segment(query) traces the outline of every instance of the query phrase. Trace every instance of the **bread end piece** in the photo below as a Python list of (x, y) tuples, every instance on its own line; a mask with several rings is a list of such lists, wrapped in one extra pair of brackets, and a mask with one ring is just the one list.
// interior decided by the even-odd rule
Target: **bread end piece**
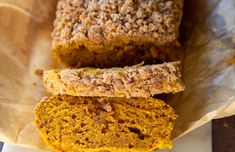
[(98, 151), (117, 152), (124, 151), (131, 152), (152, 151), (156, 149), (168, 149), (172, 148), (171, 133), (177, 116), (172, 108), (161, 100), (150, 98), (132, 98), (128, 99), (124, 98), (106, 98), (84, 97), (76, 97), (65, 95), (58, 96), (53, 96), (48, 98), (44, 98), (35, 108), (35, 119), (34, 123), (45, 141), (52, 149), (59, 152), (66, 151), (74, 152), (76, 151), (89, 152)]

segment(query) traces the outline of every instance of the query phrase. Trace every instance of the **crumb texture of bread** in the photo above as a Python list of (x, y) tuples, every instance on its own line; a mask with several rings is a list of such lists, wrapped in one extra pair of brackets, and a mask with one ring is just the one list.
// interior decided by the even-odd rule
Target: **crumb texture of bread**
[[(147, 46), (165, 46), (176, 42), (179, 34), (179, 27), (182, 16), (183, 0), (59, 0), (57, 5), (56, 18), (54, 24), (54, 29), (52, 33), (52, 44), (54, 55), (62, 63), (69, 66), (79, 67), (80, 66), (92, 66), (101, 67), (103, 62), (104, 67), (109, 65), (104, 61), (110, 58), (110, 54), (114, 61), (120, 59), (121, 54), (132, 55), (128, 53), (139, 53), (139, 51)], [(88, 57), (85, 60), (84, 57)]]
[(184, 85), (181, 79), (180, 68), (180, 62), (172, 62), (170, 63), (166, 63), (155, 65), (148, 65), (142, 66), (138, 65), (130, 67), (121, 68), (99, 69), (88, 68), (74, 69), (54, 70), (44, 71), (43, 80), (44, 86), (48, 89), (46, 90), (54, 95), (62, 94), (66, 94), (74, 96), (95, 96), (118, 97), (148, 97), (152, 96), (156, 94), (167, 93), (176, 93), (184, 90)]
[(125, 45), (121, 47), (115, 48), (113, 50), (107, 51), (98, 51), (100, 52), (93, 51), (89, 51), (85, 48), (83, 48), (79, 51), (70, 47), (71, 48), (65, 48), (62, 50), (58, 49), (53, 51), (54, 57), (61, 63), (67, 67), (79, 68), (83, 67), (104, 68), (119, 67), (130, 66), (143, 62), (146, 64), (157, 64), (165, 62), (170, 62), (179, 60), (182, 54), (182, 53), (179, 46), (174, 44), (170, 45), (158, 47), (150, 45), (145, 45), (136, 47), (128, 45)]
[(35, 119), (34, 123), (45, 141), (54, 151), (61, 152), (131, 152), (152, 151), (156, 149), (168, 149), (172, 148), (171, 133), (177, 116), (171, 107), (160, 100), (152, 98), (132, 98), (128, 99), (124, 98), (109, 98), (87, 97), (75, 97), (67, 95), (61, 95), (57, 96), (53, 96), (48, 98), (43, 98), (41, 102), (35, 107)]

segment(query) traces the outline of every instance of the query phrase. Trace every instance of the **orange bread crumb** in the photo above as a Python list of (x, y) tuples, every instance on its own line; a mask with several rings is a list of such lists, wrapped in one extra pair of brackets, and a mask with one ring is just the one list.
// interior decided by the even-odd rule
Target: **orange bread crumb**
[(76, 97), (65, 95), (58, 96), (53, 96), (49, 98), (45, 98), (35, 107), (35, 119), (34, 123), (45, 141), (52, 149), (58, 152), (104, 152), (132, 152), (151, 151), (158, 149), (172, 148), (171, 133), (176, 117), (173, 109), (162, 101), (157, 99), (149, 98), (132, 98), (128, 99), (124, 98), (105, 98), (83, 97)]

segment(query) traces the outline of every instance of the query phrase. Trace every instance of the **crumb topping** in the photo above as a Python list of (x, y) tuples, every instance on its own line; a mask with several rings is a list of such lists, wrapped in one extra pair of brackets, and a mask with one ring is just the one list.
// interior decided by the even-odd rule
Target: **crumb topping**
[(56, 15), (56, 19), (54, 23), (53, 39), (54, 43), (66, 44), (81, 41), (89, 41), (96, 44), (103, 44), (108, 41), (112, 41), (113, 39), (117, 39), (129, 37), (137, 37), (149, 39), (153, 42), (156, 41), (163, 44), (176, 40), (178, 35), (178, 28), (180, 23), (182, 12), (182, 0), (59, 0)]

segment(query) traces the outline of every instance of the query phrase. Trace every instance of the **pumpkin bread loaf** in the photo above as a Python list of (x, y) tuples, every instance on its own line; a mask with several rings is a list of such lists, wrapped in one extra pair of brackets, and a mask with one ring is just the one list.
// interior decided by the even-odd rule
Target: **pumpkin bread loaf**
[[(139, 51), (154, 52), (155, 55), (160, 50), (165, 50), (165, 48), (162, 49), (161, 46), (176, 45), (179, 32), (179, 27), (182, 16), (183, 0), (101, 0), (59, 0), (57, 5), (56, 18), (54, 24), (54, 29), (52, 35), (52, 44), (54, 55), (60, 62), (68, 66), (77, 67), (91, 66), (94, 67), (108, 67), (117, 66), (124, 61), (135, 54), (139, 54)], [(161, 56), (156, 57), (161, 60)]]
[(46, 143), (55, 151), (60, 152), (135, 152), (152, 151), (156, 149), (171, 148), (172, 146), (171, 133), (176, 117), (173, 109), (162, 101), (152, 98), (132, 98), (128, 99), (124, 98), (115, 98), (83, 97), (77, 97), (65, 95), (61, 95), (57, 96), (53, 96), (49, 98), (43, 98), (41, 102), (35, 107), (35, 124)]

